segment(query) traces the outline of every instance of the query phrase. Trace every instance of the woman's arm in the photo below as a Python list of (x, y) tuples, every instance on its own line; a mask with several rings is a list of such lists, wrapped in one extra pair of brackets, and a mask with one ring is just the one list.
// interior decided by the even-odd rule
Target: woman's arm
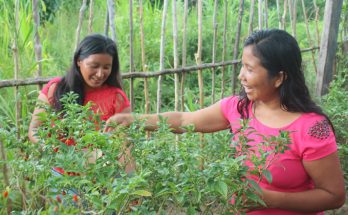
[(263, 198), (268, 207), (301, 212), (317, 212), (341, 207), (345, 201), (345, 187), (343, 175), (337, 152), (321, 159), (312, 161), (303, 161), (303, 164), (307, 172), (314, 182), (315, 188), (304, 192), (288, 193), (267, 190), (263, 190)]
[(113, 129), (109, 126), (113, 123), (118, 125), (129, 126), (136, 118), (141, 120), (145, 120), (145, 125), (147, 130), (155, 130), (159, 127), (157, 125), (160, 116), (166, 118), (168, 123), (175, 133), (182, 133), (186, 131), (182, 127), (190, 125), (194, 126), (196, 132), (210, 133), (211, 132), (227, 129), (229, 127), (229, 123), (222, 114), (220, 102), (218, 102), (206, 108), (202, 109), (192, 112), (168, 112), (157, 114), (144, 114), (140, 115), (124, 114), (117, 114), (111, 117), (107, 122), (107, 126), (104, 131), (109, 131)]
[[(36, 107), (33, 112), (31, 121), (29, 125), (28, 136), (30, 141), (34, 143), (36, 143), (40, 140), (36, 137), (37, 128), (43, 123), (37, 118), (40, 118), (36, 115), (38, 114), (45, 111), (44, 109), (37, 107)], [(38, 101), (41, 102), (48, 104), (49, 104), (47, 96), (42, 93), (40, 93), (38, 97)]]

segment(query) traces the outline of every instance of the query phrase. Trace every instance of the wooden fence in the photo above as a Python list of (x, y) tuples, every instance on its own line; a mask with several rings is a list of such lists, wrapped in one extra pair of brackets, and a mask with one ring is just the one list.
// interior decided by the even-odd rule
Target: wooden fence
[[(212, 43), (212, 62), (202, 62), (202, 34), (203, 0), (196, 0), (198, 30), (197, 41), (197, 51), (195, 55), (196, 65), (186, 65), (186, 46), (188, 6), (188, 0), (184, 0), (184, 14), (177, 14), (176, 8), (177, 0), (163, 0), (163, 4), (160, 41), (160, 55), (158, 71), (147, 71), (144, 43), (145, 39), (143, 17), (143, 0), (138, 0), (137, 18), (140, 23), (140, 30), (139, 35), (135, 37), (133, 25), (134, 11), (134, 0), (129, 0), (129, 45), (129, 58), (130, 66), (128, 72), (123, 71), (122, 77), (129, 80), (129, 97), (133, 109), (135, 105), (134, 100), (134, 81), (139, 78), (144, 80), (145, 113), (150, 112), (149, 106), (150, 102), (148, 78), (157, 78), (157, 112), (161, 112), (162, 100), (163, 76), (174, 75), (175, 110), (184, 110), (184, 101), (185, 77), (190, 72), (197, 72), (199, 91), (199, 106), (204, 107), (203, 71), (209, 69), (211, 73), (211, 103), (224, 96), (226, 86), (231, 86), (233, 94), (237, 88), (236, 82), (241, 44), (241, 29), (245, 10), (249, 10), (248, 34), (257, 29), (276, 28), (288, 30), (295, 38), (297, 35), (296, 28), (298, 8), (302, 9), (309, 47), (302, 49), (302, 52), (311, 52), (311, 62), (317, 75), (316, 86), (317, 95), (320, 96), (327, 92), (328, 86), (332, 78), (332, 71), (336, 48), (340, 14), (343, 0), (326, 1), (323, 23), (323, 32), (319, 32), (319, 24), (320, 20), (319, 12), (325, 8), (318, 8), (316, 0), (312, 0), (315, 11), (314, 29), (310, 29), (306, 5), (304, 1), (290, 0), (276, 1), (277, 10), (278, 26), (269, 26), (268, 19), (268, 0), (250, 0), (250, 8), (246, 8), (245, 0), (240, 0), (238, 11), (229, 10), (227, 0), (223, 1), (224, 12), (222, 50), (217, 50), (217, 8), (220, 1), (215, 0), (212, 21), (213, 34)], [(36, 85), (41, 86), (49, 81), (51, 77), (42, 77), (42, 47), (39, 32), (40, 25), (39, 8), (39, 0), (32, 0), (34, 31), (34, 44), (37, 67), (36, 78), (19, 79), (19, 68), (17, 44), (13, 43), (14, 69), (14, 80), (0, 80), (0, 88), (15, 87), (16, 97), (20, 86), (29, 85)], [(166, 39), (165, 35), (168, 10), (171, 2), (172, 17), (173, 62), (173, 68), (165, 68), (165, 49)], [(94, 0), (90, 0), (87, 8), (87, 0), (83, 0), (79, 13), (79, 21), (76, 30), (75, 45), (80, 41), (80, 34), (86, 11), (89, 9), (88, 24), (88, 32), (93, 32)], [(107, 0), (107, 13), (105, 22), (104, 33), (117, 42), (117, 35), (115, 25), (115, 0)], [(238, 18), (234, 40), (232, 59), (226, 59), (227, 45), (226, 32), (227, 34), (228, 13), (235, 14)], [(142, 71), (135, 71), (134, 64), (134, 40), (140, 40), (141, 47)], [(221, 74), (221, 95), (216, 95), (215, 87), (216, 83), (216, 71), (219, 67)], [(183, 43), (178, 45), (178, 29), (177, 16), (183, 16), (183, 20), (181, 32)], [(18, 17), (19, 9), (19, 0), (15, 0), (16, 29), (19, 29)], [(16, 120), (19, 128), (20, 110), (19, 99), (16, 99), (17, 103)], [(222, 62), (216, 62), (216, 55), (217, 51), (222, 51)], [(180, 45), (182, 54), (181, 65), (179, 65), (179, 59), (178, 50)], [(224, 82), (227, 71), (231, 77), (231, 82)], [(312, 38), (311, 30), (315, 32), (315, 39)], [(254, 17), (257, 8), (258, 17)], [(257, 26), (253, 25), (257, 18)]]

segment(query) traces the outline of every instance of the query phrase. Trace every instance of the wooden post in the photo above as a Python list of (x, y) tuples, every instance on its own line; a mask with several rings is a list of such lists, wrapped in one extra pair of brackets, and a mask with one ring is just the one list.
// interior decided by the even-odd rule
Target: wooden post
[[(216, 56), (216, 50), (217, 26), (218, 26), (216, 18), (217, 14), (217, 0), (215, 0), (214, 3), (213, 23), (213, 39), (212, 56), (212, 63), (215, 64)], [(212, 68), (212, 73), (211, 78), (212, 76), (211, 85), (212, 83), (211, 100), (211, 104), (215, 103), (215, 67)]]
[[(195, 55), (196, 63), (197, 65), (201, 65), (202, 63), (202, 29), (203, 25), (202, 21), (203, 15), (203, 4), (202, 0), (198, 0), (197, 2), (198, 26), (198, 38), (197, 51)], [(203, 77), (202, 70), (198, 70), (198, 76), (199, 94), (199, 98), (200, 108), (203, 108), (204, 104), (204, 96), (203, 81)]]
[(115, 24), (115, 5), (114, 0), (107, 0), (108, 14), (109, 28), (110, 26), (111, 32), (111, 36), (112, 40), (114, 40), (117, 45), (117, 38)]
[[(130, 54), (129, 58), (130, 60), (130, 73), (133, 73), (134, 71), (134, 50), (133, 45), (134, 41), (133, 36), (133, 1), (131, 0), (129, 0), (129, 15), (130, 37), (129, 36), (130, 48), (129, 52)], [(130, 96), (131, 110), (133, 113), (134, 109), (134, 78), (130, 78), (130, 84), (129, 88), (130, 92), (129, 98)]]
[(75, 51), (76, 50), (80, 41), (80, 34), (82, 26), (83, 21), (84, 13), (87, 7), (87, 0), (83, 0), (83, 2), (79, 12), (79, 20), (78, 25), (76, 31), (75, 47)]
[(321, 42), (318, 61), (318, 68), (317, 66), (318, 72), (316, 82), (316, 94), (320, 97), (328, 92), (329, 85), (332, 79), (333, 69), (337, 45), (337, 38), (339, 26), (340, 16), (341, 13), (343, 0), (337, 0), (335, 1), (326, 1), (324, 17), (324, 24), (323, 29), (326, 29), (322, 33)]
[(89, 16), (88, 29), (88, 33), (92, 33), (93, 31), (93, 19), (94, 15), (93, 10), (94, 0), (90, 0), (89, 11)]
[[(226, 53), (227, 35), (226, 37), (227, 29), (227, 17), (228, 5), (227, 0), (224, 0), (224, 19), (223, 42), (222, 57), (222, 61), (226, 60), (225, 59)], [(225, 67), (222, 67), (221, 70), (221, 96), (219, 97), (223, 98), (224, 97), (225, 87)]]
[(284, 0), (283, 9), (282, 19), (281, 24), (282, 25), (281, 28), (282, 30), (286, 30), (286, 19), (287, 5), (287, 0)]
[[(186, 42), (187, 26), (188, 8), (188, 0), (184, 0), (184, 15), (183, 24), (182, 31), (183, 29), (182, 36), (182, 63), (181, 67), (183, 68), (186, 67)], [(185, 72), (183, 72), (181, 76), (180, 90), (181, 92), (181, 111), (184, 111), (184, 102), (185, 104), (184, 93), (185, 76)]]
[[(165, 36), (166, 28), (166, 21), (168, 5), (168, 0), (164, 0), (164, 2), (162, 14), (161, 34), (160, 55), (160, 70), (161, 72), (164, 68), (165, 43), (165, 39), (166, 35)], [(157, 113), (159, 113), (161, 109), (161, 105), (162, 89), (162, 76), (161, 74), (158, 78), (157, 85)]]
[(253, 31), (253, 20), (254, 14), (255, 0), (251, 0), (250, 7), (250, 15), (249, 20), (248, 35), (250, 35)]
[(107, 7), (106, 11), (106, 15), (104, 27), (104, 32), (105, 36), (108, 36), (109, 30), (109, 11)]
[[(178, 58), (178, 51), (177, 46), (178, 46), (177, 25), (176, 3), (176, 0), (172, 0), (172, 12), (173, 36), (173, 47), (174, 65), (174, 69), (178, 68), (179, 61)], [(175, 103), (174, 101), (175, 107), (175, 111), (179, 111), (179, 76), (176, 72), (176, 74), (174, 74), (174, 79), (175, 97)]]
[[(143, 4), (142, 0), (139, 0), (139, 13), (140, 31), (140, 42), (141, 50), (142, 68), (143, 72), (147, 72), (146, 58), (145, 51), (145, 47), (144, 43), (145, 39), (144, 33), (143, 14)], [(149, 86), (148, 79), (146, 78), (144, 78), (144, 87), (145, 105), (145, 112), (147, 115), (150, 111), (150, 107), (149, 90)]]
[[(35, 44), (34, 46), (35, 54), (37, 65), (37, 77), (41, 77), (42, 73), (42, 62), (41, 64), (42, 58), (42, 47), (41, 45), (39, 32), (40, 20), (38, 8), (38, 0), (33, 0), (32, 4), (33, 6), (33, 10), (34, 28), (34, 40)], [(42, 87), (42, 85), (39, 85), (39, 91)]]
[[(238, 22), (235, 42), (234, 47), (233, 56), (233, 60), (235, 60), (238, 58), (239, 52), (239, 45), (241, 33), (242, 24), (243, 16), (244, 4), (244, 0), (240, 0), (239, 9)], [(234, 94), (236, 93), (237, 73), (237, 64), (235, 64), (233, 65), (232, 76), (232, 94)], [(262, 27), (261, 25), (260, 27)]]
[(258, 29), (261, 30), (263, 29), (263, 21), (262, 17), (263, 11), (262, 4), (262, 0), (258, 0)]

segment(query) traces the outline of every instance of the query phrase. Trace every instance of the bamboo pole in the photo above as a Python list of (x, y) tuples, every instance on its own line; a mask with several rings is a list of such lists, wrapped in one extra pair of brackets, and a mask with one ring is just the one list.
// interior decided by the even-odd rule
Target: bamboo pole
[[(311, 37), (309, 29), (309, 26), (307, 14), (305, 5), (304, 0), (301, 0), (302, 4), (302, 7), (305, 20), (306, 28), (306, 30), (308, 42), (311, 48), (312, 46), (313, 48), (313, 43)], [(315, 52), (313, 51), (312, 50), (311, 55), (312, 61), (315, 73), (316, 75), (317, 73), (317, 69), (315, 59)]]
[[(198, 22), (198, 38), (197, 51), (195, 55), (196, 63), (198, 65), (202, 64), (202, 59), (201, 61), (202, 53), (202, 19), (203, 5), (202, 0), (198, 0), (197, 2)], [(202, 70), (198, 70), (198, 76), (199, 94), (199, 98), (200, 108), (203, 108), (204, 104), (204, 98), (203, 81)]]
[(281, 22), (282, 18), (281, 20), (280, 9), (279, 0), (276, 0), (277, 11), (278, 21), (278, 28), (281, 29), (282, 27), (282, 20)]
[[(244, 0), (240, 0), (239, 8), (238, 23), (236, 35), (236, 38), (234, 46), (233, 56), (233, 60), (235, 60), (238, 58), (239, 52), (239, 43), (240, 39), (241, 31), (243, 16)], [(236, 93), (237, 69), (237, 64), (235, 64), (233, 65), (232, 78), (232, 94), (234, 94)]]
[[(226, 52), (227, 36), (226, 37), (227, 29), (227, 13), (228, 7), (227, 0), (224, 0), (224, 23), (223, 38), (223, 42), (222, 57), (222, 61), (225, 61)], [(223, 98), (224, 97), (225, 87), (225, 67), (222, 67), (221, 72), (221, 96), (219, 97)]]
[[(178, 42), (177, 37), (177, 23), (176, 4), (176, 0), (173, 0), (172, 2), (172, 6), (173, 32), (173, 47), (174, 65), (174, 69), (178, 68), (179, 61), (178, 60), (178, 55), (177, 46)], [(174, 79), (175, 97), (175, 103), (174, 101), (175, 107), (175, 111), (179, 111), (179, 76), (176, 72), (174, 75)]]
[[(183, 28), (182, 37), (182, 63), (181, 67), (184, 68), (186, 67), (186, 45), (187, 27), (188, 8), (188, 0), (184, 0), (184, 14), (183, 25), (182, 30)], [(184, 94), (185, 76), (185, 72), (182, 72), (181, 75), (180, 92), (181, 90), (181, 111), (184, 111), (184, 107), (185, 101)]]
[[(198, 0), (197, 3), (197, 8), (198, 34), (198, 38), (197, 51), (195, 54), (196, 65), (201, 65), (202, 63), (202, 22), (203, 8), (203, 4), (202, 0)], [(203, 80), (202, 69), (198, 70), (198, 78), (199, 94), (199, 98), (200, 108), (202, 109), (204, 106), (204, 97)], [(204, 140), (204, 135), (202, 132), (200, 135), (200, 147), (203, 149), (205, 147)], [(203, 170), (205, 161), (203, 157), (202, 157), (200, 162), (200, 169)]]
[(320, 39), (319, 26), (318, 22), (319, 24), (319, 7), (317, 5), (316, 0), (313, 0), (313, 2), (315, 10), (315, 24), (316, 32), (317, 46), (320, 46)]
[(281, 29), (286, 30), (286, 20), (287, 6), (287, 0), (284, 0), (283, 11), (282, 20), (282, 24)]
[(262, 4), (262, 0), (258, 0), (258, 29), (261, 30), (263, 29), (263, 24), (262, 15), (263, 11)]
[(115, 5), (114, 0), (107, 0), (108, 14), (109, 18), (108, 16), (109, 26), (111, 30), (111, 36), (112, 40), (114, 40), (117, 45), (117, 38), (115, 24)]
[(249, 25), (248, 32), (249, 36), (253, 31), (253, 26), (254, 12), (255, 4), (255, 0), (251, 0), (250, 9)]
[(93, 32), (93, 20), (94, 14), (93, 12), (94, 0), (90, 0), (89, 9), (90, 9), (89, 12), (89, 17), (88, 28), (88, 32), (89, 34)]
[[(15, 68), (14, 72), (15, 80), (17, 80), (19, 76), (19, 61), (18, 40), (18, 34), (20, 30), (19, 17), (19, 13), (20, 1), (16, 0), (15, 5), (15, 30), (13, 46), (12, 48), (13, 52)], [(17, 132), (16, 130), (17, 135), (17, 139), (20, 139), (20, 130), (21, 124), (20, 126), (21, 112), (21, 99), (19, 89), (17, 86), (15, 89), (16, 109), (16, 126)], [(22, 191), (23, 190), (21, 197), (22, 207), (25, 211), (27, 209), (25, 191), (25, 187), (24, 185), (20, 186), (19, 184), (18, 188)]]
[[(217, 26), (218, 26), (216, 18), (217, 14), (217, 0), (215, 0), (214, 3), (213, 23), (213, 40), (212, 57), (212, 62), (214, 65), (216, 58), (215, 60), (216, 54), (216, 50)], [(211, 83), (212, 87), (211, 98), (211, 104), (215, 103), (215, 67), (213, 67), (212, 70), (212, 79)]]
[(79, 20), (78, 25), (76, 31), (75, 48), (76, 51), (78, 45), (80, 41), (80, 34), (82, 26), (83, 21), (84, 13), (87, 7), (86, 4), (87, 4), (87, 0), (83, 0), (83, 2), (79, 12)]
[(329, 88), (329, 85), (333, 77), (333, 73), (334, 61), (336, 55), (337, 41), (340, 17), (342, 9), (343, 0), (337, 0), (335, 1), (326, 1), (325, 8), (323, 27), (324, 31), (322, 32), (320, 48), (318, 60), (318, 72), (316, 78), (316, 95), (319, 97), (327, 93)]
[[(210, 63), (193, 66), (179, 68), (177, 69), (166, 69), (159, 71), (150, 71), (145, 73), (140, 71), (131, 73), (122, 73), (122, 75), (121, 75), (123, 79), (134, 78), (147, 78), (156, 77), (164, 75), (171, 75), (177, 73), (187, 73), (196, 71), (200, 70), (209, 69), (213, 67), (224, 67), (240, 63), (240, 60), (236, 60), (232, 61), (227, 61), (219, 62), (214, 64)], [(49, 77), (47, 78), (31, 78), (19, 80), (0, 80), (0, 90), (1, 88), (12, 87), (20, 86), (33, 85), (44, 84), (46, 83), (54, 77)], [(313, 49), (311, 49), (306, 49), (306, 51), (309, 51)], [(315, 48), (318, 49), (318, 47)]]
[(104, 26), (104, 32), (105, 36), (108, 36), (109, 32), (109, 12), (107, 7), (106, 12), (106, 16)]
[[(129, 0), (129, 17), (130, 35), (129, 41), (130, 43), (130, 65), (130, 73), (133, 73), (134, 71), (134, 50), (133, 46), (134, 42), (133, 36), (134, 38), (133, 31), (133, 0)], [(130, 95), (131, 111), (134, 111), (134, 105), (135, 107), (134, 100), (134, 78), (130, 78)]]
[[(41, 64), (42, 58), (42, 45), (41, 45), (39, 32), (40, 20), (38, 8), (38, 0), (33, 0), (32, 4), (33, 6), (33, 10), (34, 28), (34, 45), (35, 55), (37, 66), (37, 72), (36, 76), (39, 77), (41, 77), (42, 73), (42, 62)], [(39, 85), (38, 89), (40, 90), (42, 87), (42, 85)]]
[(265, 0), (264, 3), (265, 4), (264, 9), (264, 15), (265, 17), (264, 18), (265, 28), (268, 29), (268, 0)]
[[(17, 80), (18, 80), (19, 74), (19, 65), (18, 46), (18, 42), (19, 22), (19, 4), (20, 4), (19, 0), (16, 0), (15, 3), (15, 28), (13, 41), (12, 50), (14, 58), (14, 66), (15, 64), (14, 71), (14, 79)], [(16, 112), (16, 129), (17, 129), (16, 133), (18, 140), (20, 137), (20, 123), (21, 115), (20, 117), (21, 111), (21, 103), (19, 94), (20, 94), (18, 86), (16, 86), (15, 89)]]
[[(6, 155), (5, 148), (1, 139), (0, 140), (0, 145), (1, 159), (3, 166), (2, 164), (2, 168), (4, 183), (5, 187), (9, 187), (10, 185), (9, 178), (9, 174), (7, 164), (7, 159)], [(6, 209), (7, 207), (7, 214), (10, 215), (12, 211), (12, 202), (11, 198), (7, 198)]]
[[(168, 0), (164, 0), (163, 10), (162, 15), (161, 36), (160, 53), (160, 70), (163, 70), (164, 68), (164, 64), (165, 46), (165, 39), (166, 21), (168, 5)], [(160, 76), (158, 77), (157, 90), (157, 113), (160, 113), (161, 107), (162, 88), (162, 76)]]
[(297, 11), (297, 0), (289, 0), (289, 12), (291, 27), (292, 31), (292, 35), (296, 38), (297, 35), (296, 30)]
[[(143, 4), (142, 0), (139, 0), (139, 10), (140, 28), (140, 40), (141, 50), (142, 68), (143, 72), (147, 72), (146, 57), (145, 53), (144, 38), (145, 38), (144, 33), (143, 14)], [(144, 80), (144, 87), (145, 105), (145, 112), (147, 115), (150, 111), (150, 106), (149, 91), (149, 87), (148, 80), (146, 77), (142, 80)]]

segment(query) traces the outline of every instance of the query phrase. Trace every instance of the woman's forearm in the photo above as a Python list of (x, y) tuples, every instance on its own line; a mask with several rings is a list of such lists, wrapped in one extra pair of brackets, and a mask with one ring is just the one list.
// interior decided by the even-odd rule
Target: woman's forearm
[(273, 208), (301, 212), (305, 213), (308, 212), (318, 212), (341, 207), (345, 201), (344, 195), (337, 195), (329, 192), (325, 190), (316, 188), (312, 190), (300, 192), (289, 193), (273, 191), (268, 190), (264, 190), (263, 194), (263, 198), (266, 204), (269, 208)]

